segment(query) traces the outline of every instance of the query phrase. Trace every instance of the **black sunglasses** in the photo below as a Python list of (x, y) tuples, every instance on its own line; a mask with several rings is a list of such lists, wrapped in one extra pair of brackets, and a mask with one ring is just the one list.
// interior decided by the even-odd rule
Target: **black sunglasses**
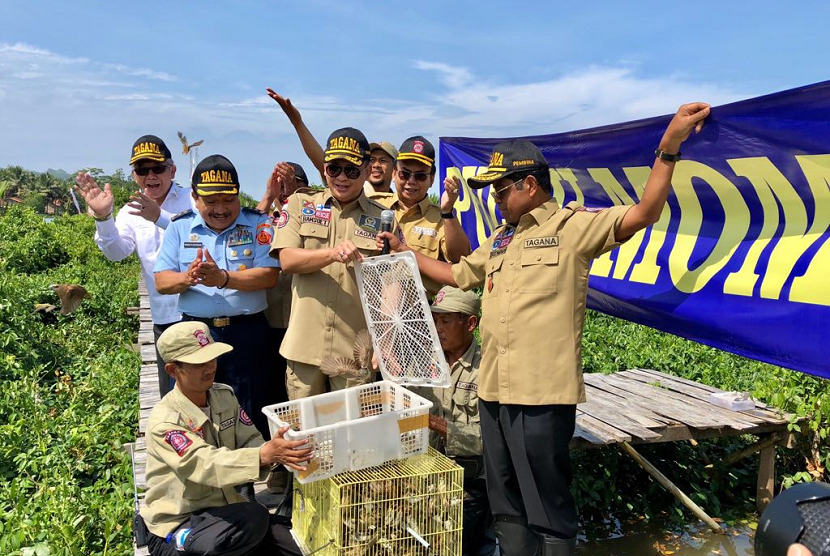
[(326, 166), (325, 170), (327, 175), (333, 178), (338, 177), (342, 171), (348, 179), (357, 179), (361, 173), (361, 167), (352, 165), (343, 166), (331, 164)]
[(139, 176), (145, 177), (151, 172), (157, 176), (162, 175), (170, 167), (166, 165), (156, 165), (154, 166), (150, 166), (138, 168), (134, 168), (134, 172)]
[(408, 170), (397, 170), (398, 177), (405, 183), (409, 181), (410, 177), (414, 177), (415, 180), (419, 182), (423, 182), (427, 180), (430, 174), (426, 172), (412, 172)]

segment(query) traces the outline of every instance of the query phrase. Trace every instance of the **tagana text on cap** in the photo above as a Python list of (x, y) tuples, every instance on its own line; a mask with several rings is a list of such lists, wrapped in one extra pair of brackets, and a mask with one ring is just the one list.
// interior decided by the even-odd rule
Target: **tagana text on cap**
[(482, 188), (502, 178), (518, 172), (532, 171), (543, 168), (549, 168), (547, 161), (541, 151), (532, 143), (526, 140), (510, 140), (496, 145), (491, 155), (487, 170), (483, 173), (467, 179), (468, 185), (474, 189)]
[(335, 131), (329, 136), (326, 146), (324, 161), (328, 162), (339, 159), (343, 159), (352, 164), (360, 166), (365, 162), (369, 155), (369, 144), (364, 134), (355, 128), (347, 127)]
[(150, 160), (158, 162), (163, 162), (172, 158), (171, 152), (163, 141), (158, 137), (154, 135), (144, 135), (136, 140), (132, 148), (132, 152), (129, 164), (132, 165), (141, 160)]
[(206, 324), (196, 321), (186, 321), (174, 324), (165, 330), (160, 336), (157, 342), (157, 346), (162, 359), (167, 363), (174, 361), (193, 364), (207, 363), (225, 353), (232, 351), (233, 347), (228, 344), (214, 341)]
[(404, 141), (399, 150), (399, 154), (396, 160), (412, 160), (420, 162), (433, 167), (435, 160), (435, 150), (433, 146), (427, 139), (422, 136), (413, 136)]
[(385, 141), (377, 143), (377, 142), (370, 143), (369, 152), (376, 150), (381, 150), (387, 153), (393, 160), (397, 159), (399, 153), (392, 143)]
[(237, 171), (229, 159), (221, 155), (215, 154), (205, 158), (196, 166), (192, 178), (192, 186), (198, 196), (206, 196), (218, 194), (239, 195), (239, 183)]
[(481, 300), (478, 295), (472, 291), (464, 291), (458, 288), (449, 286), (445, 286), (437, 293), (431, 306), (431, 312), (436, 313), (461, 313), (467, 315), (479, 316)]

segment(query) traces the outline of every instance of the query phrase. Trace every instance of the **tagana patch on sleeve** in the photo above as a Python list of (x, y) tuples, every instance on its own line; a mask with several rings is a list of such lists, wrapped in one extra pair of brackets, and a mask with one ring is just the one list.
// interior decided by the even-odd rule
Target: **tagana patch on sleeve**
[(276, 225), (277, 228), (280, 229), (286, 226), (289, 220), (289, 216), (287, 210), (281, 210), (278, 217)]
[(165, 432), (164, 436), (164, 441), (169, 444), (180, 457), (182, 457), (187, 449), (193, 444), (193, 441), (186, 435), (184, 431), (178, 430), (173, 430)]
[(239, 417), (239, 421), (243, 424), (247, 426), (252, 426), (253, 424), (252, 420), (251, 419), (248, 415), (243, 408), (240, 407)]

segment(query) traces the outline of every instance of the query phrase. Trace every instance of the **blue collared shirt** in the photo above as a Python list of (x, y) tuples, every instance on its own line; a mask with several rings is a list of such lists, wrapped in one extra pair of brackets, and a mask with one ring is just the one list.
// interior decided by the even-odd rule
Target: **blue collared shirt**
[[(186, 271), (194, 259), (198, 248), (206, 249), (219, 267), (229, 271), (235, 271), (261, 267), (278, 268), (280, 263), (268, 255), (273, 231), (269, 217), (256, 211), (243, 208), (234, 223), (221, 233), (217, 233), (208, 227), (199, 213), (195, 211), (177, 218), (169, 224), (154, 269), (155, 273), (167, 270), (178, 272)], [(266, 291), (243, 291), (196, 285), (179, 294), (178, 308), (182, 313), (204, 318), (255, 314), (267, 308)]]

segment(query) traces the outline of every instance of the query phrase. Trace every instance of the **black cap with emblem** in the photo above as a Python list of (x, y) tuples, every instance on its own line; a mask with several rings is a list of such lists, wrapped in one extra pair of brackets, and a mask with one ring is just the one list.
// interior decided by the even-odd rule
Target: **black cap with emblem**
[(218, 194), (224, 194), (239, 195), (239, 181), (237, 172), (230, 160), (221, 155), (215, 154), (205, 158), (196, 166), (192, 178), (192, 187), (195, 193), (200, 196), (206, 196)]
[(354, 128), (346, 127), (335, 131), (329, 136), (326, 146), (324, 162), (329, 162), (338, 159), (343, 159), (352, 164), (360, 166), (368, 159), (369, 153), (369, 143), (362, 132)]
[(475, 190), (485, 187), (502, 178), (520, 172), (529, 172), (550, 167), (541, 151), (532, 143), (526, 140), (510, 140), (496, 145), (490, 158), (487, 171), (482, 174), (467, 179), (468, 185)]
[(427, 165), (433, 168), (435, 160), (435, 151), (434, 147), (427, 139), (422, 136), (413, 136), (404, 141), (399, 150), (397, 160), (413, 160)]
[(163, 162), (172, 158), (171, 152), (163, 141), (158, 137), (154, 135), (144, 135), (136, 140), (132, 148), (131, 156), (129, 164), (132, 165), (141, 160), (149, 160), (157, 162)]

